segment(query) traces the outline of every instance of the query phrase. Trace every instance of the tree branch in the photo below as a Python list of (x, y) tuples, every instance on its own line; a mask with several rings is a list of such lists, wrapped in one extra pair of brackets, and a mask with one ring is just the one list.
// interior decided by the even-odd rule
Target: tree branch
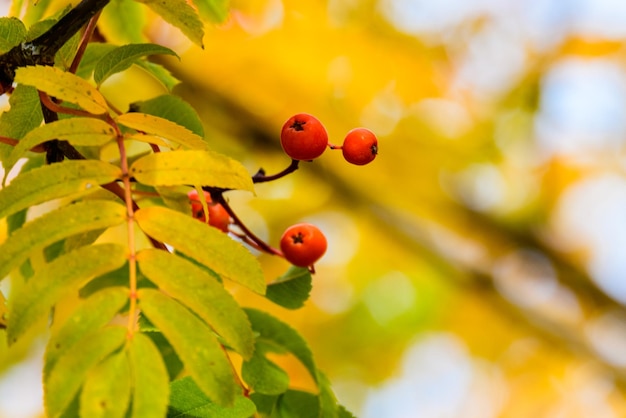
[(10, 89), (14, 79), (16, 69), (23, 66), (32, 65), (53, 65), (55, 55), (62, 46), (108, 4), (110, 0), (83, 0), (65, 15), (47, 31), (35, 39), (16, 46), (4, 54), (0, 56), (0, 95)]

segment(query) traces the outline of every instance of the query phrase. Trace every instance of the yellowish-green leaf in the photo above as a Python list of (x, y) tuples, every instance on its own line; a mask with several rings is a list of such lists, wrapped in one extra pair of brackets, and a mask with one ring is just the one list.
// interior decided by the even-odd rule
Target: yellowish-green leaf
[(110, 227), (121, 224), (126, 218), (126, 208), (120, 204), (109, 201), (95, 200), (80, 202), (59, 208), (29, 222), (12, 234), (0, 247), (0, 281), (13, 269), (20, 265), (29, 257), (31, 253), (64, 238), (83, 232), (97, 229)]
[(50, 372), (48, 379), (44, 381), (44, 401), (47, 417), (52, 418), (59, 417), (68, 406), (80, 388), (90, 370), (123, 344), (126, 340), (127, 328), (118, 326), (113, 326), (98, 330), (84, 337), (80, 342), (76, 344), (61, 357)]
[(98, 185), (108, 183), (121, 178), (121, 169), (106, 162), (95, 160), (67, 160), (60, 163), (44, 166), (22, 173), (13, 179), (10, 185), (0, 190), (0, 219), (24, 209), (54, 199), (88, 190)]
[(164, 118), (145, 113), (135, 112), (131, 112), (120, 115), (116, 119), (117, 123), (144, 133), (155, 135), (182, 146), (191, 149), (208, 150), (208, 145), (204, 139), (183, 126)]
[(180, 150), (170, 152), (154, 153), (141, 158), (134, 162), (130, 169), (131, 174), (140, 182), (148, 185), (157, 186), (186, 185), (198, 185), (231, 189), (253, 191), (253, 184), (250, 176), (244, 166), (237, 161), (221, 154), (210, 151), (190, 150)]
[(80, 395), (80, 416), (92, 418), (124, 418), (130, 402), (131, 383), (129, 363), (126, 354), (122, 351), (113, 354), (100, 363), (88, 373)]
[(49, 66), (29, 66), (16, 69), (15, 82), (23, 84), (33, 86), (53, 97), (77, 105), (86, 111), (97, 115), (106, 113), (108, 109), (106, 101), (102, 95), (95, 87), (85, 80), (71, 73), (63, 71), (55, 67)]
[(74, 145), (87, 146), (100, 146), (115, 139), (116, 135), (114, 129), (108, 124), (101, 120), (93, 118), (68, 118), (49, 123), (36, 128), (23, 137), (15, 147), (11, 153), (7, 163), (8, 166), (12, 166), (24, 153), (35, 146), (54, 139), (65, 140)]
[(84, 337), (89, 333), (106, 325), (124, 306), (128, 302), (129, 294), (129, 289), (122, 287), (111, 287), (97, 292), (79, 303), (77, 307), (64, 323), (52, 327), (52, 334), (46, 348), (44, 371), (44, 381), (48, 378), (50, 372), (58, 360)]
[(202, 39), (204, 35), (203, 24), (194, 8), (189, 5), (185, 0), (170, 0), (166, 1), (156, 0), (137, 0), (146, 5), (159, 15), (167, 22), (181, 30), (183, 34), (198, 46), (203, 47), (203, 43)]
[(204, 128), (201, 120), (195, 109), (187, 102), (177, 95), (169, 94), (164, 94), (147, 100), (131, 103), (131, 107), (139, 112), (155, 116), (169, 120), (188, 129), (200, 137), (204, 137)]
[(210, 273), (191, 262), (181, 257), (164, 251), (153, 249), (146, 249), (137, 254), (137, 259), (141, 272), (161, 289), (195, 312), (200, 317), (236, 351), (240, 353), (245, 359), (250, 358), (254, 349), (254, 338), (248, 318), (231, 295), (224, 288)]
[(44, 267), (37, 270), (35, 274), (15, 296), (10, 299), (9, 309), (11, 314), (9, 318), (7, 333), (9, 344), (13, 344), (32, 325), (45, 318), (57, 301), (67, 293), (75, 290), (91, 278), (121, 267), (126, 261), (126, 249), (120, 245), (109, 243), (83, 247), (59, 257)]
[(137, 332), (128, 345), (128, 356), (130, 361), (133, 379), (133, 392), (132, 413), (131, 418), (146, 418), (161, 417), (165, 415), (167, 408), (170, 391), (169, 386), (169, 377), (166, 367), (159, 351), (150, 338), (143, 334)]
[(151, 289), (139, 289), (138, 294), (142, 311), (145, 315), (163, 334), (173, 347), (185, 366), (186, 370), (206, 395), (219, 405), (229, 406), (233, 404), (237, 387), (232, 368), (223, 348), (219, 343), (211, 330), (205, 323), (179, 303), (159, 291)]
[(167, 208), (155, 206), (141, 209), (135, 213), (135, 218), (141, 229), (147, 234), (153, 238), (171, 245), (178, 251), (190, 257), (209, 268), (220, 276), (239, 283), (260, 294), (264, 294), (266, 286), (265, 279), (258, 260), (241, 244), (222, 232), (189, 216)]

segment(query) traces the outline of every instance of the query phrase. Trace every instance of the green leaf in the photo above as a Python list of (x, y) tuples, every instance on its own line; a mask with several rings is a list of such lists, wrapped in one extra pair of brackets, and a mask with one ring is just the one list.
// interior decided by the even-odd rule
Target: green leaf
[(290, 390), (278, 398), (272, 417), (281, 418), (329, 418), (320, 414), (319, 401), (318, 397), (311, 393), (302, 391)]
[(312, 278), (310, 273), (307, 268), (291, 267), (286, 273), (275, 281), (267, 285), (266, 298), (279, 305), (289, 309), (297, 309), (303, 306), (305, 301), (308, 300), (312, 286)]
[(55, 55), (55, 66), (68, 70), (71, 66), (73, 62), (80, 43), (83, 34), (79, 31), (72, 36), (69, 41), (64, 44)]
[(137, 253), (137, 260), (142, 273), (164, 291), (192, 310), (201, 318), (235, 350), (245, 358), (250, 358), (254, 349), (254, 339), (248, 319), (235, 300), (213, 276), (193, 263), (181, 257), (161, 250), (147, 249)]
[(144, 34), (144, 29), (147, 21), (145, 8), (133, 0), (112, 0), (103, 10), (98, 22), (98, 29), (104, 36), (107, 41), (113, 44), (117, 44), (142, 43), (147, 41), (147, 37)]
[(208, 145), (202, 137), (194, 133), (185, 127), (164, 118), (144, 113), (134, 112), (131, 112), (121, 115), (116, 118), (117, 123), (144, 133), (155, 135), (163, 138), (176, 144), (182, 145), (184, 147), (201, 150), (208, 150)]
[(7, 161), (7, 165), (11, 166), (27, 151), (37, 145), (53, 139), (65, 140), (69, 142), (73, 145), (94, 146), (100, 146), (115, 139), (116, 134), (113, 128), (107, 123), (101, 120), (93, 118), (69, 118), (56, 121), (37, 127), (24, 136), (14, 148)]
[(98, 115), (103, 114), (107, 112), (108, 107), (105, 99), (99, 91), (93, 86), (83, 79), (71, 73), (62, 71), (54, 66), (33, 66), (21, 67), (16, 70), (15, 81), (22, 84), (33, 86), (51, 96), (77, 105), (86, 111)]
[(227, 18), (229, 9), (227, 0), (194, 0), (193, 2), (198, 9), (200, 16), (204, 19), (214, 23), (223, 23)]
[(306, 342), (294, 329), (267, 313), (254, 309), (245, 309), (252, 325), (252, 329), (259, 334), (256, 340), (268, 343), (268, 345), (275, 345), (281, 349), (293, 354), (306, 368), (315, 381), (318, 382), (317, 371), (313, 358), (312, 353)]
[[(17, 85), (9, 98), (10, 110), (0, 113), (0, 135), (11, 138), (18, 139), (23, 137), (24, 135), (40, 125), (43, 118), (40, 101), (37, 90), (33, 87), (24, 85)], [(5, 160), (14, 147), (6, 144), (0, 144), (0, 157), (2, 161), (6, 165)]]
[(44, 202), (88, 190), (98, 185), (108, 183), (121, 178), (121, 169), (103, 161), (93, 160), (86, 161), (78, 160), (67, 160), (60, 163), (40, 167), (21, 174), (14, 178), (8, 186), (0, 190), (0, 219), (19, 211)]
[(142, 230), (153, 238), (171, 245), (177, 250), (206, 266), (219, 275), (223, 277), (241, 284), (256, 292), (261, 294), (265, 293), (265, 279), (258, 260), (241, 244), (220, 231), (191, 217), (167, 208), (155, 206), (143, 208), (135, 213), (135, 219)]
[(66, 352), (56, 363), (44, 384), (44, 402), (48, 418), (54, 418), (60, 416), (70, 403), (80, 388), (91, 368), (95, 366), (124, 343), (126, 339), (127, 331), (125, 327), (113, 326), (98, 330), (88, 335)]
[(122, 351), (113, 354), (100, 363), (87, 374), (80, 396), (80, 416), (92, 418), (124, 418), (130, 402), (130, 396), (131, 384), (129, 363), (126, 354)]
[(170, 0), (166, 1), (158, 0), (137, 0), (145, 4), (164, 19), (167, 22), (181, 30), (185, 36), (198, 46), (203, 47), (203, 43), (202, 39), (204, 35), (203, 24), (194, 8), (189, 5), (185, 0)]
[(129, 289), (121, 287), (105, 289), (80, 302), (68, 319), (57, 327), (53, 326), (51, 338), (46, 346), (44, 372), (44, 381), (48, 378), (49, 374), (59, 359), (86, 336), (94, 330), (102, 327), (111, 321), (115, 315), (128, 303)]
[(270, 395), (278, 395), (283, 393), (288, 390), (290, 380), (288, 374), (281, 368), (265, 357), (266, 352), (272, 351), (272, 347), (267, 345), (262, 342), (257, 342), (256, 348), (251, 359), (243, 363), (242, 368), (242, 377), (254, 392)]
[(148, 43), (130, 44), (121, 46), (111, 51), (103, 57), (96, 65), (94, 72), (94, 79), (98, 86), (99, 86), (108, 78), (112, 75), (127, 69), (137, 60), (143, 57), (151, 55), (172, 55), (178, 57), (176, 53), (170, 49), (160, 45)]
[[(104, 55), (105, 55), (118, 47), (109, 43), (91, 42), (87, 46), (76, 73), (80, 77), (86, 79), (90, 79), (96, 65)], [(104, 10), (108, 10), (107, 6)], [(131, 3), (136, 3), (131, 0)]]
[(144, 418), (163, 417), (166, 413), (168, 401), (170, 394), (168, 374), (158, 349), (146, 335), (141, 333), (136, 333), (130, 341), (128, 345), (128, 356), (130, 361), (133, 379), (133, 387), (132, 418)]
[(245, 167), (235, 160), (218, 153), (206, 150), (180, 150), (176, 151), (150, 154), (139, 159), (131, 165), (130, 172), (139, 182), (153, 186), (192, 185), (197, 185), (250, 191), (254, 190), (253, 183)]
[(84, 247), (61, 256), (41, 269), (38, 269), (19, 294), (11, 298), (9, 325), (7, 331), (9, 344), (13, 344), (31, 326), (39, 320), (44, 319), (54, 305), (67, 293), (73, 291), (88, 279), (115, 269), (123, 265), (126, 260), (126, 249), (118, 244), (107, 243)]
[(0, 53), (5, 53), (22, 42), (25, 41), (27, 32), (25, 25), (18, 19), (14, 17), (2, 17), (0, 20)]
[[(151, 325), (152, 329), (144, 331), (146, 335), (157, 348), (161, 356), (167, 370), (167, 372), (170, 381), (178, 377), (184, 369), (184, 365), (176, 353), (174, 349), (161, 332), (156, 329), (153, 325)], [(143, 315), (141, 316), (139, 321), (148, 322)]]
[(138, 294), (141, 308), (143, 313), (163, 334), (174, 348), (185, 366), (186, 370), (206, 395), (219, 405), (228, 406), (233, 404), (237, 388), (230, 363), (223, 348), (218, 342), (210, 328), (196, 316), (180, 304), (159, 291), (148, 289), (139, 289)]
[(215, 417), (226, 418), (249, 418), (256, 412), (256, 408), (253, 402), (243, 396), (237, 396), (233, 406), (228, 408), (223, 407), (214, 403), (207, 397), (190, 377), (185, 377), (170, 383), (171, 390), (170, 401), (167, 418), (211, 418)]
[(165, 87), (168, 91), (172, 91), (172, 90), (176, 85), (180, 84), (180, 80), (174, 76), (172, 74), (169, 70), (162, 65), (144, 60), (140, 60), (135, 63), (142, 68), (150, 74)]
[(194, 108), (187, 102), (178, 96), (169, 94), (165, 94), (148, 100), (132, 103), (131, 108), (136, 111), (166, 119), (186, 128), (195, 134), (200, 137), (204, 137), (204, 129), (200, 118)]
[(107, 201), (94, 200), (81, 202), (59, 208), (29, 222), (10, 236), (0, 247), (0, 281), (11, 271), (25, 261), (31, 253), (66, 237), (91, 230), (115, 226), (122, 223), (126, 218), (126, 208), (120, 204)]

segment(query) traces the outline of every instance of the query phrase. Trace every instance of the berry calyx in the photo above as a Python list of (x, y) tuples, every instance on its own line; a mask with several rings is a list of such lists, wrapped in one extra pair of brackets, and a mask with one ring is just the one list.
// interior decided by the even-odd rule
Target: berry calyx
[(328, 143), (328, 135), (326, 130), (320, 121), (309, 114), (301, 113), (293, 116), (286, 121), (282, 127), (280, 140), (282, 148), (288, 156), (295, 160), (312, 160), (320, 156), (326, 148)]
[(373, 161), (378, 153), (378, 140), (373, 132), (365, 128), (355, 128), (348, 132), (341, 147), (343, 155), (345, 160), (352, 164), (359, 165), (364, 165)]
[(311, 266), (323, 256), (327, 248), (327, 241), (323, 233), (316, 227), (307, 223), (300, 223), (287, 228), (283, 234), (280, 241), (280, 248), (287, 261), (298, 267), (307, 267)]
[[(209, 217), (208, 224), (224, 232), (228, 232), (228, 227), (230, 223), (230, 217), (227, 211), (221, 204), (213, 202), (209, 193), (204, 190), (204, 198), (207, 203), (208, 215)], [(192, 215), (194, 218), (206, 223), (206, 218), (198, 192), (194, 189), (187, 193), (191, 204)]]

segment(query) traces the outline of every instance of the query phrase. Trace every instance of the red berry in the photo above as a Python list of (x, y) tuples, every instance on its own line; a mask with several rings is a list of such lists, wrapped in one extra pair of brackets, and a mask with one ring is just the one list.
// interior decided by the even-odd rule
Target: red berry
[[(228, 232), (228, 227), (230, 223), (230, 217), (227, 211), (221, 204), (213, 202), (209, 193), (204, 190), (204, 197), (207, 203), (207, 205), (209, 220), (208, 224), (224, 232)], [(189, 192), (188, 196), (190, 200), (192, 213), (193, 217), (201, 221), (206, 223), (206, 219), (202, 204), (197, 191), (194, 189)]]
[(374, 133), (367, 129), (363, 128), (355, 128), (348, 132), (341, 147), (345, 160), (352, 164), (359, 165), (364, 165), (369, 163), (374, 160), (378, 152), (378, 141)]
[(312, 160), (320, 156), (325, 150), (328, 144), (328, 135), (326, 130), (320, 121), (311, 115), (302, 113), (295, 115), (288, 119), (283, 126), (281, 132), (281, 144), (286, 154), (294, 160)]
[(280, 243), (280, 247), (287, 261), (298, 267), (308, 267), (312, 265), (323, 256), (327, 248), (327, 240), (321, 231), (316, 227), (310, 224), (304, 223), (291, 226), (283, 233)]

